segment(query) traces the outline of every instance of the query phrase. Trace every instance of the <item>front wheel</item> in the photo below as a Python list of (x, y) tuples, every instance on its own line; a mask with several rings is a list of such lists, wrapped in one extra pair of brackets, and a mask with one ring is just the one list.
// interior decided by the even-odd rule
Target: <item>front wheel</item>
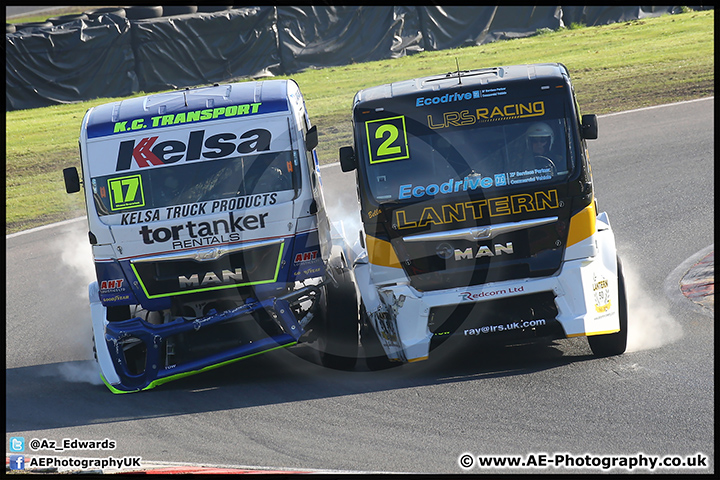
[(366, 364), (369, 370), (374, 371), (382, 370), (401, 365), (399, 362), (393, 362), (389, 360), (375, 330), (371, 324), (364, 305), (361, 305), (361, 341), (364, 351)]
[(625, 352), (627, 343), (628, 315), (627, 298), (624, 277), (621, 263), (619, 257), (617, 260), (618, 282), (618, 301), (620, 330), (615, 333), (603, 335), (588, 336), (588, 340), (591, 350), (596, 356), (601, 357), (619, 355)]
[(355, 366), (358, 354), (358, 330), (359, 326), (358, 317), (358, 301), (354, 283), (348, 270), (344, 270), (337, 275), (338, 285), (330, 284), (326, 286), (325, 291), (327, 295), (327, 306), (321, 327), (318, 339), (320, 359), (323, 366), (334, 369), (343, 370), (352, 370)]

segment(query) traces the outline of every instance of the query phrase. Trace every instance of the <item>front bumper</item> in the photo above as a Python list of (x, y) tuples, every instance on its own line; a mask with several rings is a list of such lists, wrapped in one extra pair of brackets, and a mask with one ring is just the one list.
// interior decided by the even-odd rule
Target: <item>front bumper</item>
[[(411, 287), (409, 283), (381, 286), (373, 285), (371, 267), (365, 260), (366, 256), (358, 256), (353, 266), (368, 317), (389, 359), (401, 362), (412, 362), (428, 359), (433, 338), (439, 334), (458, 335), (490, 339), (500, 333), (505, 337), (538, 327), (559, 325), (563, 337), (586, 336), (613, 333), (620, 330), (617, 266), (614, 237), (609, 225), (566, 250), (561, 269), (554, 276), (505, 281), (443, 290), (422, 292)], [(549, 309), (542, 309), (540, 314), (508, 321), (506, 317), (467, 318), (463, 325), (453, 332), (433, 331), (431, 317), (433, 311), (483, 302), (529, 303), (528, 307), (536, 307), (531, 302), (549, 297), (554, 318), (542, 317)]]
[[(117, 322), (108, 322), (105, 308), (99, 300), (96, 281), (89, 286), (90, 294), (93, 329), (98, 361), (103, 381), (113, 393), (127, 393), (150, 389), (167, 382), (212, 369), (262, 353), (285, 347), (295, 345), (305, 332), (304, 327), (311, 318), (296, 319), (290, 305), (307, 297), (319, 298), (318, 286), (308, 286), (281, 297), (247, 303), (233, 309), (190, 320), (179, 318), (167, 323), (155, 325), (138, 318)], [(182, 335), (196, 335), (210, 328), (248, 316), (260, 310), (268, 312), (275, 320), (281, 333), (252, 341), (182, 363), (166, 365), (163, 358), (168, 339)], [(140, 368), (128, 361), (123, 348), (130, 344), (135, 348), (144, 349), (144, 361)]]

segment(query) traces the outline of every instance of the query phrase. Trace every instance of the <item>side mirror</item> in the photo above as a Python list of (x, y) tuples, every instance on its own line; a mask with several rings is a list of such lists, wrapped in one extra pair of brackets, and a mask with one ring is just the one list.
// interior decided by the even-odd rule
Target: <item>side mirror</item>
[(598, 132), (597, 115), (590, 114), (588, 115), (582, 115), (582, 121), (581, 130), (583, 138), (588, 139), (598, 139)]
[(339, 156), (341, 167), (342, 172), (349, 172), (355, 170), (357, 167), (357, 163), (353, 147), (340, 147), (339, 152)]
[(311, 151), (317, 147), (319, 142), (317, 128), (314, 124), (308, 131), (306, 135), (306, 150)]
[(76, 167), (71, 167), (63, 169), (63, 175), (67, 194), (68, 193), (75, 193), (80, 191), (80, 181), (78, 173)]

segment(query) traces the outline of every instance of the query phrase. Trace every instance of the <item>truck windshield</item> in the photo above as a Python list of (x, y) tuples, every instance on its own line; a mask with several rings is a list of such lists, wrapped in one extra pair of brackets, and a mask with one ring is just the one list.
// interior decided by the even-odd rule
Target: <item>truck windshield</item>
[(99, 215), (109, 215), (126, 212), (216, 200), (284, 192), (288, 192), (288, 200), (294, 197), (293, 192), (297, 187), (298, 155), (297, 151), (283, 151), (209, 161), (191, 162), (183, 164), (143, 170), (124, 175), (111, 175), (92, 178), (92, 190)]
[(361, 138), (360, 147), (370, 189), (375, 199), (381, 203), (412, 200), (440, 195), (462, 194), (522, 186), (541, 185), (562, 181), (570, 175), (574, 167), (573, 135), (565, 118), (564, 110), (561, 106), (553, 113), (543, 107), (542, 115), (528, 115), (524, 118), (479, 121), (469, 114), (473, 109), (457, 112), (427, 109), (410, 114), (382, 111), (380, 115), (366, 110), (361, 113), (373, 113), (356, 124)]

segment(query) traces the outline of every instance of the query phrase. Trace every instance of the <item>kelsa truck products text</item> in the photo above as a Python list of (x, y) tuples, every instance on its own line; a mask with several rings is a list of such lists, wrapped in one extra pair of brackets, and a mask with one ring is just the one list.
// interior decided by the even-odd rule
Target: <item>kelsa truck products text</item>
[[(357, 300), (351, 274), (342, 257), (341, 236), (332, 232), (322, 193), (319, 164), (315, 151), (318, 131), (310, 124), (301, 92), (293, 81), (274, 80), (223, 85), (159, 94), (90, 108), (81, 125), (80, 152), (88, 222), (97, 278), (89, 287), (94, 343), (103, 381), (115, 394), (142, 390), (264, 352), (317, 339), (322, 363), (333, 368), (352, 368), (357, 356)], [(80, 191), (80, 176), (74, 167), (63, 171), (68, 193)], [(332, 320), (338, 318), (352, 320), (355, 332)]]
[(369, 88), (356, 93), (352, 110), (354, 146), (340, 148), (341, 169), (356, 172), (363, 227), (354, 250), (347, 250), (361, 296), (361, 337), (370, 368), (382, 368), (390, 364), (423, 360), (448, 339), (461, 337), (472, 341), (511, 342), (538, 337), (561, 338), (587, 336), (592, 351), (600, 356), (624, 353), (627, 334), (627, 308), (623, 276), (607, 214), (598, 213), (585, 140), (597, 138), (597, 116), (581, 116), (567, 69), (561, 63), (502, 67), (450, 73)]

